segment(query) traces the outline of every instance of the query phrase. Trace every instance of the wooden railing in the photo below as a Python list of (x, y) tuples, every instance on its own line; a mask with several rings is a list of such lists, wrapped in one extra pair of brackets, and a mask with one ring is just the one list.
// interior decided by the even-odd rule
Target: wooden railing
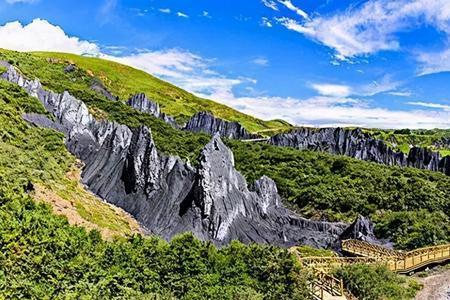
[(342, 246), (343, 251), (356, 255), (365, 257), (366, 258), (377, 258), (377, 260), (388, 267), (391, 271), (399, 273), (408, 273), (426, 266), (432, 264), (443, 262), (450, 259), (450, 244), (446, 245), (428, 247), (422, 248), (407, 252), (403, 252), (389, 249), (362, 241), (348, 240), (347, 241), (343, 241)]
[(339, 279), (324, 271), (319, 269), (314, 268), (314, 278), (309, 284), (309, 288), (311, 292), (311, 296), (316, 299), (320, 300), (324, 299), (324, 294), (325, 292), (333, 296), (344, 296), (344, 287), (342, 279)]
[(310, 283), (310, 292), (314, 299), (324, 299), (324, 291), (335, 296), (343, 296), (345, 293), (342, 280), (335, 277), (328, 273), (336, 268), (354, 264), (384, 265), (393, 272), (406, 274), (429, 265), (444, 262), (450, 259), (450, 244), (446, 245), (428, 247), (406, 252), (389, 249), (384, 247), (357, 240), (347, 240), (342, 242), (342, 248), (344, 252), (349, 253), (357, 257), (298, 257), (299, 262), (306, 268), (313, 270), (314, 278)]

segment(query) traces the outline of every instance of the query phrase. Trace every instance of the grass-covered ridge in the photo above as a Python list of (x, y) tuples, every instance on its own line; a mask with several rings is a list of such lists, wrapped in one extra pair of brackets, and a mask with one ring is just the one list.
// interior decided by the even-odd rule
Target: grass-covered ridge
[(142, 92), (161, 105), (163, 112), (175, 117), (179, 122), (186, 122), (191, 116), (200, 111), (210, 111), (216, 116), (225, 120), (238, 122), (251, 132), (263, 132), (291, 127), (287, 122), (279, 120), (265, 121), (256, 118), (242, 113), (229, 107), (210, 100), (200, 98), (173, 85), (157, 78), (147, 73), (122, 64), (98, 58), (86, 57), (76, 55), (60, 53), (51, 53), (41, 52), (33, 54), (44, 59), (50, 58), (73, 62), (90, 73), (99, 78), (112, 93), (118, 96), (123, 100), (127, 100), (131, 95)]

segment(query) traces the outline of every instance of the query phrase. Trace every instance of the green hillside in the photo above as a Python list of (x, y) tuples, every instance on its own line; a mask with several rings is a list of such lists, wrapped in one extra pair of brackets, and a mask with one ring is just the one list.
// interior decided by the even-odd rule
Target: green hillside
[(115, 95), (119, 96), (121, 100), (126, 100), (132, 95), (142, 92), (161, 105), (163, 112), (175, 117), (177, 121), (182, 123), (187, 121), (191, 116), (200, 111), (210, 111), (216, 116), (225, 120), (238, 122), (251, 132), (265, 132), (282, 129), (290, 127), (288, 123), (280, 120), (264, 121), (242, 113), (229, 107), (210, 100), (200, 98), (177, 87), (144, 72), (122, 64), (98, 58), (86, 57), (70, 54), (41, 52), (32, 54), (43, 59), (49, 58), (58, 59), (63, 63), (70, 61), (102, 80), (106, 87)]
[[(374, 163), (322, 153), (298, 150), (262, 144), (251, 144), (238, 141), (227, 141), (235, 155), (236, 166), (247, 178), (249, 183), (265, 174), (274, 179), (285, 202), (292, 208), (309, 217), (336, 220), (350, 221), (359, 214), (370, 216), (380, 223), (379, 232), (384, 237), (393, 237), (398, 248), (413, 248), (450, 241), (450, 226), (449, 217), (450, 178), (441, 173), (409, 168), (390, 167)], [(100, 118), (107, 118), (134, 128), (144, 124), (151, 128), (157, 148), (164, 153), (176, 155), (195, 164), (200, 151), (210, 138), (206, 135), (177, 130), (160, 120), (139, 112), (121, 102), (111, 101), (89, 89), (93, 79), (83, 68), (71, 73), (64, 73), (65, 63), (50, 63), (36, 55), (11, 52), (0, 52), (6, 58), (15, 63), (26, 76), (40, 78), (47, 88), (60, 92), (66, 90), (85, 102), (93, 113)], [(394, 231), (409, 228), (406, 236), (402, 236)], [(425, 238), (417, 233), (422, 231), (431, 232)], [(405, 211), (408, 216), (400, 215)], [(415, 217), (420, 214), (420, 218)]]
[[(235, 243), (218, 250), (209, 243), (198, 241), (190, 235), (179, 236), (169, 243), (154, 237), (144, 238), (134, 234), (132, 223), (106, 206), (102, 206), (77, 186), (77, 176), (71, 176), (75, 159), (65, 150), (62, 135), (53, 131), (29, 126), (20, 116), (26, 112), (45, 113), (41, 104), (12, 84), (0, 81), (0, 299), (95, 299), (246, 299), (250, 300), (271, 299), (307, 299), (305, 283), (308, 274), (297, 265), (293, 257), (285, 250), (275, 247)], [(311, 217), (348, 220), (360, 213), (372, 216), (378, 223), (377, 231), (381, 236), (392, 237), (397, 247), (406, 249), (448, 241), (450, 236), (449, 215), (450, 178), (442, 174), (413, 169), (403, 169), (379, 165), (343, 157), (260, 144), (248, 144), (237, 141), (226, 141), (235, 153), (237, 167), (250, 181), (264, 174), (273, 178), (277, 183), (284, 200), (289, 206)], [(39, 77), (46, 88), (59, 92), (66, 90), (85, 102), (97, 118), (106, 118), (133, 127), (143, 124), (151, 127), (158, 150), (195, 162), (200, 150), (210, 140), (209, 136), (176, 130), (160, 120), (134, 110), (123, 103), (108, 100), (88, 88), (95, 79), (82, 66), (74, 73), (64, 73), (65, 62), (51, 63), (39, 56), (8, 51), (0, 51), (0, 58), (12, 62), (29, 78)], [(82, 218), (97, 226), (84, 228), (69, 225), (70, 219), (55, 215), (52, 206), (34, 201), (40, 185), (45, 188), (44, 198), (54, 194), (72, 203)], [(414, 292), (401, 288), (405, 281), (390, 273), (383, 273), (384, 278), (393, 279), (388, 283), (374, 277), (372, 288), (363, 287), (368, 295), (384, 295), (386, 299), (405, 299)], [(97, 232), (106, 228), (123, 237), (105, 241)], [(344, 270), (350, 281), (367, 280), (361, 272)], [(24, 193), (30, 182), (36, 191)]]
[(403, 152), (407, 154), (411, 146), (417, 146), (432, 149), (441, 153), (442, 156), (450, 155), (450, 143), (439, 143), (446, 139), (450, 140), (450, 129), (415, 130), (404, 129), (400, 130), (386, 130), (366, 129), (370, 134), (376, 138), (384, 140), (394, 149)]

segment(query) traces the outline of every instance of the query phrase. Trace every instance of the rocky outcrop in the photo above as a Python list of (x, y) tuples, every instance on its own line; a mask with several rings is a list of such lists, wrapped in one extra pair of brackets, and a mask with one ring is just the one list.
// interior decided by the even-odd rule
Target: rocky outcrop
[(92, 83), (90, 87), (92, 90), (102, 95), (108, 99), (112, 101), (116, 101), (120, 99), (119, 98), (118, 96), (114, 96), (104, 85), (99, 79), (94, 78)]
[(374, 225), (369, 219), (362, 216), (358, 216), (356, 220), (347, 228), (341, 236), (341, 239), (345, 240), (348, 239), (356, 239), (366, 241), (372, 243), (376, 242), (377, 240), (374, 233)]
[(239, 123), (235, 122), (229, 122), (215, 117), (210, 113), (204, 112), (197, 113), (189, 120), (184, 129), (189, 131), (196, 132), (201, 132), (213, 135), (217, 133), (222, 137), (232, 139), (250, 139), (259, 138), (260, 136), (250, 133), (243, 127)]
[(133, 96), (128, 100), (127, 104), (137, 110), (151, 115), (162, 120), (167, 123), (176, 128), (179, 128), (174, 118), (163, 113), (160, 108), (159, 104), (151, 100), (143, 93), (140, 93)]
[(77, 69), (76, 65), (71, 63), (69, 64), (64, 68), (64, 72), (66, 73), (70, 73), (76, 71)]
[(343, 155), (363, 160), (375, 162), (391, 166), (410, 167), (442, 172), (448, 175), (450, 174), (449, 158), (441, 158), (439, 152), (434, 152), (428, 149), (416, 147), (411, 148), (408, 155), (392, 150), (384, 141), (375, 139), (360, 129), (326, 128), (319, 129), (311, 128), (301, 128), (292, 132), (276, 135), (270, 139), (269, 143), (274, 145), (281, 146), (292, 147), (303, 150), (309, 150), (326, 152), (339, 155)]
[(269, 177), (263, 177), (255, 182), (250, 189), (242, 175), (234, 167), (233, 154), (224, 144), (217, 133), (201, 152), (198, 167), (194, 168), (176, 157), (166, 155), (158, 152), (153, 141), (150, 129), (144, 126), (133, 130), (125, 126), (112, 122), (95, 120), (84, 103), (67, 93), (58, 94), (44, 90), (38, 80), (28, 81), (12, 67), (2, 77), (23, 87), (29, 94), (38, 98), (53, 115), (54, 119), (36, 115), (26, 115), (27, 119), (37, 125), (49, 127), (62, 131), (65, 135), (68, 149), (85, 163), (81, 180), (92, 192), (105, 200), (122, 208), (134, 216), (146, 229), (167, 239), (171, 239), (175, 234), (190, 231), (200, 238), (211, 241), (218, 245), (224, 245), (235, 239), (248, 243), (255, 242), (286, 246), (305, 244), (321, 247), (335, 246), (348, 225), (341, 223), (332, 223), (307, 220), (286, 209), (281, 203), (275, 183)]

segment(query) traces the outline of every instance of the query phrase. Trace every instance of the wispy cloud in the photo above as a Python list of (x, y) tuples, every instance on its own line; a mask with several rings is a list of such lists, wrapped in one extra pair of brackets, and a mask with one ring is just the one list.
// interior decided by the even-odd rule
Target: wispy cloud
[(39, 0), (6, 0), (6, 3), (10, 4), (23, 3), (35, 3), (41, 1)]
[[(315, 16), (308, 20), (304, 20), (304, 15), (300, 20), (284, 17), (278, 19), (279, 23), (289, 29), (300, 33), (318, 42), (335, 50), (335, 58), (339, 60), (348, 60), (356, 56), (372, 54), (384, 50), (399, 50), (401, 46), (398, 34), (406, 30), (412, 30), (424, 24), (429, 25), (446, 34), (450, 34), (450, 2), (446, 0), (372, 0), (360, 5), (351, 7), (344, 11), (340, 11), (326, 16)], [(435, 66), (429, 66), (426, 70), (439, 69)], [(428, 61), (425, 56), (422, 60), (427, 64)], [(445, 60), (445, 55), (440, 56)]]
[(211, 16), (208, 11), (203, 11), (201, 16), (207, 18), (211, 18)]
[(262, 17), (261, 20), (260, 25), (264, 27), (269, 27), (269, 28), (273, 27), (272, 22), (268, 19), (270, 18), (264, 17)]
[(252, 63), (260, 66), (268, 66), (269, 64), (269, 60), (267, 58), (263, 57), (258, 57), (254, 59), (250, 62)]
[(190, 17), (186, 14), (182, 12), (177, 12), (177, 16), (180, 17), (184, 18), (188, 18)]
[[(426, 75), (430, 74), (443, 72), (450, 71), (450, 48), (444, 50), (440, 52), (431, 52), (427, 53), (423, 52), (418, 54), (418, 59), (420, 66), (419, 70), (418, 75)], [(449, 33), (449, 39), (450, 37), (450, 31)]]
[(171, 9), (169, 8), (161, 8), (158, 10), (162, 13), (169, 14), (171, 13)]
[(424, 107), (429, 108), (437, 109), (441, 109), (445, 111), (450, 111), (450, 105), (441, 104), (437, 103), (427, 102), (407, 102), (407, 104), (411, 105)]
[(401, 97), (411, 97), (412, 95), (412, 93), (408, 91), (395, 91), (387, 93), (390, 95)]
[(307, 13), (303, 10), (293, 4), (291, 0), (279, 0), (277, 1), (286, 7), (290, 10), (294, 12), (298, 15), (305, 19), (309, 20), (309, 17)]
[(262, 3), (267, 7), (273, 10), (277, 11), (279, 10), (277, 5), (275, 1), (269, 0), (262, 0)]

